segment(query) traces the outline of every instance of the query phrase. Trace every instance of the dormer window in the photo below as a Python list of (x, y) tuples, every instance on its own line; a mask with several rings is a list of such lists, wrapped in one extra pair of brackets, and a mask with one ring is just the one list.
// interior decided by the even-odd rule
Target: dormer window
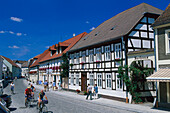
[(54, 55), (56, 51), (54, 50), (51, 51), (51, 56), (53, 56)]
[(58, 54), (58, 47), (56, 50), (56, 54)]

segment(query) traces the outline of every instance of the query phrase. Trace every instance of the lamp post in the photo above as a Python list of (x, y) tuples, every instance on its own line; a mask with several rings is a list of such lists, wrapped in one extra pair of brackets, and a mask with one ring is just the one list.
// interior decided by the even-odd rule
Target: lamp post
[(48, 71), (47, 80), (49, 83), (49, 63), (47, 64), (48, 66)]

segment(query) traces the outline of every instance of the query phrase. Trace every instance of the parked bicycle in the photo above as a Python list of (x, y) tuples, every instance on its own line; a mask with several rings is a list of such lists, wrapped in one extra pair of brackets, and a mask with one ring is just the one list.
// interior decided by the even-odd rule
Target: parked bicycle
[(46, 104), (48, 104), (48, 100), (42, 100), (42, 102), (41, 102), (39, 107), (38, 103), (37, 101), (37, 105), (38, 113), (47, 113), (48, 112), (48, 108), (47, 108)]

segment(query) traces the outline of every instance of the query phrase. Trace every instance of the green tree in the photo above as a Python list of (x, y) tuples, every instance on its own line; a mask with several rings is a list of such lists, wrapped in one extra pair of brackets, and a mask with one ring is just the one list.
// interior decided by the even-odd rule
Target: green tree
[(118, 78), (119, 78), (124, 81), (125, 84), (128, 92), (132, 95), (132, 100), (136, 103), (142, 102), (141, 98), (140, 97), (140, 89), (146, 81), (146, 77), (152, 74), (153, 73), (153, 69), (150, 69), (146, 67), (144, 68), (140, 63), (139, 61), (138, 64), (135, 60), (130, 66), (129, 68), (126, 64), (126, 66), (120, 66), (118, 69)]
[(62, 63), (60, 67), (62, 70), (60, 75), (62, 76), (60, 77), (68, 77), (69, 75), (69, 64), (68, 55), (65, 53), (63, 53), (62, 58)]

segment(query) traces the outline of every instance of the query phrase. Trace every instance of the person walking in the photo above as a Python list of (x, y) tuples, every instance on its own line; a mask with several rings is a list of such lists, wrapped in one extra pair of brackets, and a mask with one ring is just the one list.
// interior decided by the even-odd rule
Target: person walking
[(15, 86), (13, 82), (10, 84), (11, 90), (11, 94), (14, 94), (14, 88)]
[(53, 86), (52, 84), (53, 88), (53, 92), (55, 90), (56, 84), (54, 80), (53, 82)]
[(98, 89), (97, 84), (95, 84), (94, 89), (94, 99), (97, 99), (98, 97)]
[(45, 80), (44, 85), (44, 90), (46, 93), (48, 83), (47, 80)]
[(92, 100), (92, 86), (91, 88), (90, 84), (88, 84), (87, 91), (87, 95), (86, 99), (87, 101), (90, 94), (90, 100)]

